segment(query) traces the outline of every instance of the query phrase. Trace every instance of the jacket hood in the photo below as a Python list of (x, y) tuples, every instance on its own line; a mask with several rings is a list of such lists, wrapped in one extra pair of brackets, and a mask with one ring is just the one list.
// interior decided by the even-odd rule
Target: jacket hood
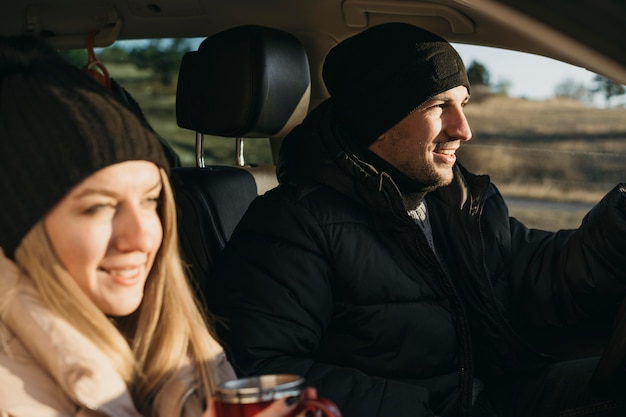
[[(318, 182), (325, 182), (326, 172), (331, 171), (333, 175), (339, 174), (343, 168), (349, 168), (348, 164), (342, 160), (348, 158), (354, 152), (347, 150), (347, 146), (341, 138), (340, 134), (334, 129), (333, 117), (334, 103), (332, 99), (328, 99), (315, 108), (300, 125), (293, 129), (285, 138), (281, 146), (277, 169), (278, 178), (280, 182), (287, 182), (307, 180)], [(369, 172), (370, 176), (375, 172)]]
[[(386, 216), (391, 212), (398, 216), (406, 216), (400, 190), (390, 174), (381, 170), (369, 162), (363, 151), (342, 136), (341, 130), (334, 119), (335, 109), (335, 102), (330, 98), (323, 102), (310, 113), (302, 124), (293, 129), (283, 142), (281, 148), (277, 165), (277, 176), (281, 184), (309, 184), (311, 188), (320, 185), (325, 185), (366, 205)], [(476, 204), (480, 204), (489, 180), (487, 176), (474, 176), (457, 163), (454, 168), (454, 181), (449, 185), (428, 194), (435, 195), (446, 204), (459, 208), (468, 205), (477, 210)]]
[(308, 183), (312, 186), (325, 185), (363, 203), (376, 207), (383, 206), (387, 212), (389, 204), (404, 211), (398, 188), (389, 174), (381, 171), (368, 162), (361, 152), (350, 145), (342, 136), (334, 120), (335, 103), (332, 98), (323, 102), (310, 113), (302, 124), (296, 127), (283, 141), (277, 165), (277, 174), (279, 182), (284, 184), (295, 183)]

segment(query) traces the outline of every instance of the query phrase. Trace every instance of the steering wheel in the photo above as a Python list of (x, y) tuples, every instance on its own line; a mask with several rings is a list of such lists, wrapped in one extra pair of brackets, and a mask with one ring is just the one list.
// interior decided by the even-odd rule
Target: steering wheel
[(619, 386), (624, 387), (626, 384), (626, 297), (621, 303), (614, 321), (611, 335), (592, 376), (590, 383), (591, 388), (597, 392), (602, 393), (610, 392), (614, 390)]

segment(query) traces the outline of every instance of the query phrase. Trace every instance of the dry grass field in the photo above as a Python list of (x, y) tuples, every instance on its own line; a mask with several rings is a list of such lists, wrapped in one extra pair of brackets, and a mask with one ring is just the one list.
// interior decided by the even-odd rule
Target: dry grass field
[[(520, 197), (543, 196), (548, 190), (555, 199), (571, 201), (596, 201), (596, 196), (587, 194), (593, 192), (599, 183), (605, 182), (609, 184), (626, 180), (626, 108), (605, 109), (593, 108), (571, 100), (559, 100), (533, 101), (495, 96), (477, 104), (470, 103), (466, 108), (466, 114), (475, 136), (466, 146), (460, 157), (462, 162), (478, 172), (484, 172), (500, 179), (512, 195), (517, 192), (511, 187), (519, 182), (544, 184), (546, 191), (539, 189), (520, 191)], [(547, 190), (550, 182), (559, 183), (558, 188)], [(584, 194), (577, 193), (576, 189), (567, 186), (571, 183), (574, 187), (585, 190)], [(586, 183), (592, 189), (585, 189)]]
[[(602, 109), (594, 108), (573, 100), (559, 99), (535, 101), (498, 96), (493, 96), (476, 103), (470, 102), (466, 108), (466, 113), (475, 137), (458, 151), (459, 160), (474, 172), (489, 174), (504, 196), (511, 200), (511, 213), (531, 226), (552, 230), (577, 226), (591, 204), (596, 202), (617, 183), (626, 181), (626, 108)], [(544, 205), (529, 204), (527, 200), (543, 201)]]

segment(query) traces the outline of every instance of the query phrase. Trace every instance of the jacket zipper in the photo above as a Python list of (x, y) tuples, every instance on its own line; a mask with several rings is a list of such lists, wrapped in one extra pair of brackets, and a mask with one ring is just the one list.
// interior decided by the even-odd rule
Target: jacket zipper
[[(384, 180), (381, 176), (381, 181), (379, 188), (386, 200), (390, 211), (395, 214), (402, 221), (408, 223), (413, 230), (417, 230), (416, 234), (416, 246), (417, 252), (429, 252), (421, 254), (428, 256), (427, 259), (434, 259), (433, 263), (436, 267), (441, 277), (439, 281), (444, 291), (451, 301), (451, 308), (455, 318), (457, 333), (460, 344), (459, 374), (460, 378), (459, 389), (459, 412), (461, 417), (469, 417), (471, 414), (472, 403), (471, 403), (473, 384), (471, 380), (473, 371), (472, 368), (472, 359), (471, 336), (468, 327), (466, 313), (447, 271), (438, 256), (430, 246), (424, 233), (421, 229), (409, 216), (402, 207), (402, 216), (397, 215), (397, 208), (393, 201), (394, 199), (382, 182)], [(471, 208), (478, 211), (479, 205)], [(388, 179), (393, 185), (393, 180), (389, 178)], [(481, 234), (481, 245), (482, 243), (482, 232)]]
[(437, 267), (435, 273), (438, 273), (441, 278), (438, 280), (449, 299), (452, 312), (455, 318), (457, 333), (460, 344), (459, 374), (460, 378), (459, 391), (460, 395), (459, 404), (459, 411), (461, 416), (469, 416), (471, 412), (472, 383), (471, 379), (472, 375), (472, 360), (471, 335), (469, 333), (465, 310), (462, 304), (446, 269), (428, 243), (423, 231), (411, 219), (411, 228), (417, 230), (416, 234), (416, 246), (417, 252), (429, 257), (430, 260), (434, 259), (433, 264)]

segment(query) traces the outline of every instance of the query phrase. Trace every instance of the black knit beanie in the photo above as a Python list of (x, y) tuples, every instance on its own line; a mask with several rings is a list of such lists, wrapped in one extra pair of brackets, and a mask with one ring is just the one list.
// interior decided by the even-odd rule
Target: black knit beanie
[(373, 27), (343, 41), (331, 49), (324, 63), (323, 76), (327, 89), (336, 104), (336, 123), (352, 143), (367, 147), (416, 108), (434, 96), (455, 87), (462, 85), (470, 89), (463, 61), (453, 47), (444, 39), (426, 30), (404, 23), (388, 23)]
[(0, 192), (2, 199), (0, 206), (0, 245), (8, 257), (13, 258), (15, 249), (31, 228), (71, 189), (94, 172), (113, 164), (130, 160), (144, 160), (151, 161), (168, 170), (168, 164), (158, 139), (151, 129), (103, 87), (98, 84), (78, 68), (66, 62), (42, 40), (37, 38), (18, 37), (14, 38), (0, 38)]

